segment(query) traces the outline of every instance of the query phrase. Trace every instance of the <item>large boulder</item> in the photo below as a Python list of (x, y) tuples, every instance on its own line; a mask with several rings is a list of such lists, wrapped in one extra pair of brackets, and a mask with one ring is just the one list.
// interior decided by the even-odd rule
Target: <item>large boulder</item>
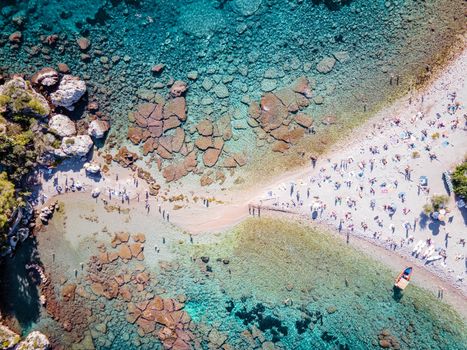
[(46, 350), (51, 348), (50, 343), (47, 337), (43, 334), (37, 331), (33, 331), (22, 341), (17, 346), (16, 350)]
[(70, 75), (65, 75), (60, 82), (58, 90), (51, 94), (51, 99), (52, 103), (56, 106), (61, 106), (66, 108), (71, 111), (74, 110), (74, 104), (83, 96), (86, 91), (86, 86), (84, 81), (77, 77)]
[(76, 127), (74, 122), (68, 117), (62, 114), (56, 114), (51, 117), (49, 121), (49, 128), (52, 132), (61, 137), (68, 137), (76, 135)]
[(32, 88), (30, 82), (26, 81), (20, 77), (15, 77), (0, 87), (0, 112), (10, 112), (14, 114), (23, 114), (44, 117), (50, 114), (50, 108), (46, 99)]
[(109, 129), (110, 127), (108, 122), (103, 120), (96, 119), (92, 121), (91, 121), (89, 125), (88, 134), (93, 137), (98, 138), (102, 138)]
[[(89, 152), (93, 145), (93, 142), (89, 135), (77, 135), (79, 136), (67, 137), (63, 137), (60, 151), (66, 156), (85, 156)], [(61, 155), (63, 154), (58, 154)]]

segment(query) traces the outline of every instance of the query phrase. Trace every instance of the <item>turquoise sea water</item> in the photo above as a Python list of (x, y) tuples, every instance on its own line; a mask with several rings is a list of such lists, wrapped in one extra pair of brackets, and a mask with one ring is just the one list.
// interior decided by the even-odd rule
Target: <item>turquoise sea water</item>
[[(253, 152), (251, 142), (255, 135), (245, 125), (248, 100), (258, 100), (265, 90), (286, 85), (303, 74), (314, 82), (314, 99), (306, 111), (317, 120), (330, 114), (340, 119), (358, 119), (373, 111), (390, 99), (407, 91), (413, 82), (430, 73), (434, 60), (445, 53), (461, 30), (464, 1), (358, 0), (264, 0), (118, 1), (50, 1), (1, 1), (0, 6), (0, 64), (3, 73), (33, 73), (43, 67), (66, 63), (74, 74), (85, 78), (89, 93), (74, 114), (80, 115), (87, 100), (98, 100), (102, 112), (111, 117), (113, 134), (122, 139), (126, 136), (127, 115), (137, 104), (153, 99), (156, 92), (164, 93), (171, 78), (188, 81), (187, 105), (188, 113), (187, 129), (205, 116), (215, 120), (229, 114), (237, 123), (229, 148)], [(411, 285), (401, 299), (392, 292), (393, 272), (326, 237), (297, 226), (265, 221), (260, 223), (248, 222), (216, 244), (178, 247), (171, 263), (162, 268), (152, 263), (150, 252), (144, 263), (152, 278), (143, 291), (133, 290), (132, 301), (143, 301), (157, 294), (167, 299), (185, 295), (184, 309), (192, 319), (193, 349), (274, 349), (378, 349), (380, 338), (393, 340), (392, 349), (466, 349), (465, 325), (451, 309), (439, 303), (429, 294)], [(157, 334), (141, 336), (136, 325), (126, 322), (128, 301), (118, 297), (111, 300), (92, 294), (87, 266), (90, 254), (98, 254), (95, 241), (90, 238), (74, 248), (63, 237), (65, 229), (58, 224), (36, 250), (33, 243), (7, 263), (2, 280), (2, 311), (14, 316), (24, 330), (39, 329), (49, 336), (58, 349), (87, 349), (83, 343), (74, 344), (83, 337), (97, 349), (162, 349)], [(55, 321), (38, 305), (37, 276), (22, 267), (28, 260), (47, 261), (60, 311)], [(70, 304), (62, 302), (62, 291), (67, 282), (74, 282), (74, 268), (78, 270), (78, 285), (85, 291)], [(117, 262), (102, 271), (102, 277), (109, 278), (122, 272), (134, 273), (139, 266), (133, 261), (128, 264)], [(323, 58), (340, 57), (331, 71), (325, 74), (317, 71), (317, 65)], [(16, 46), (8, 43), (8, 36), (18, 30), (22, 32), (22, 43)], [(82, 53), (75, 41), (80, 37), (90, 38), (90, 48)], [(167, 66), (160, 75), (151, 73), (151, 66), (162, 62)], [(94, 236), (92, 232), (68, 232), (68, 236)], [(55, 44), (45, 44), (47, 36), (59, 35)], [(71, 321), (74, 330), (64, 331), (64, 320)], [(57, 251), (55, 263), (50, 256)], [(102, 243), (109, 247), (110, 238)]]
[[(212, 243), (190, 245), (188, 238), (182, 246), (178, 241), (168, 241), (175, 251), (170, 259), (154, 264), (155, 256), (149, 243), (145, 246), (145, 261), (124, 263), (120, 260), (96, 270), (91, 254), (99, 255), (99, 242), (110, 251), (111, 236), (93, 243), (88, 239), (83, 240), (80, 246), (87, 242), (91, 247), (88, 254), (80, 247), (72, 248), (63, 235), (66, 227), (62, 226), (62, 217), (56, 217), (48, 231), (42, 232), (37, 260), (45, 262), (54, 288), (53, 295), (48, 294), (48, 302), (59, 301), (58, 318), (54, 321), (43, 308), (40, 313), (36, 310), (37, 300), (26, 291), (34, 288), (20, 288), (5, 284), (16, 278), (31, 282), (31, 274), (20, 275), (13, 271), (2, 278), (2, 294), (11, 300), (9, 312), (15, 314), (25, 331), (37, 329), (47, 334), (57, 348), (88, 349), (84, 344), (92, 342), (95, 349), (166, 349), (157, 338), (161, 325), (156, 324), (156, 332), (144, 335), (137, 326), (127, 320), (130, 303), (136, 303), (156, 297), (182, 299), (183, 309), (191, 319), (190, 331), (192, 336), (189, 346), (196, 349), (379, 349), (382, 333), (385, 339), (391, 339), (392, 349), (464, 349), (467, 343), (465, 324), (452, 308), (440, 302), (430, 293), (412, 284), (400, 295), (392, 289), (395, 273), (345, 245), (328, 234), (317, 232), (304, 225), (272, 219), (250, 219), (223, 237), (214, 239)], [(111, 300), (95, 294), (91, 283), (98, 280), (106, 281), (122, 274), (133, 276), (141, 270), (141, 263), (150, 278), (143, 290), (130, 281), (127, 285), (131, 294), (130, 300), (119, 296)], [(63, 292), (69, 283), (78, 285), (73, 301), (64, 301)], [(85, 261), (85, 269), (78, 272), (78, 278), (74, 277), (70, 266), (79, 266), (78, 261)], [(16, 266), (23, 259), (19, 255), (6, 266)], [(73, 329), (64, 332), (63, 325), (70, 321)], [(25, 310), (28, 301), (31, 312), (29, 321)], [(52, 250), (57, 252), (54, 263), (50, 263)]]
[[(315, 102), (306, 110), (317, 120), (329, 114), (345, 119), (361, 117), (364, 111), (371, 111), (380, 106), (389, 98), (407, 91), (412, 83), (430, 70), (437, 54), (443, 54), (462, 29), (461, 9), (466, 5), (462, 0), (413, 1), (409, 0), (350, 0), (346, 1), (330, 0), (199, 0), (183, 1), (161, 0), (157, 1), (141, 0), (51, 1), (37, 0), (33, 1), (2, 1), (0, 18), (1, 40), (0, 66), (9, 73), (23, 72), (31, 74), (41, 67), (66, 63), (74, 74), (84, 77), (88, 84), (89, 100), (98, 99), (101, 109), (113, 119), (117, 135), (125, 135), (118, 126), (126, 127), (128, 112), (163, 88), (171, 78), (189, 81), (187, 125), (208, 116), (215, 120), (226, 114), (246, 122), (246, 97), (257, 100), (266, 89), (285, 86), (299, 76), (306, 75), (315, 82)], [(322, 74), (317, 71), (317, 65), (323, 58), (336, 57), (340, 57), (330, 73)], [(248, 144), (248, 133), (243, 128), (235, 131), (232, 147), (241, 148)], [(8, 43), (8, 35), (18, 30), (22, 31), (22, 43), (16, 46)], [(75, 40), (80, 37), (87, 37), (92, 44), (85, 52), (81, 52)], [(167, 64), (161, 75), (151, 73), (151, 67), (158, 63)], [(47, 37), (55, 34), (59, 36), (54, 44), (44, 43)], [(188, 78), (189, 72), (196, 72), (196, 81)], [(83, 61), (81, 54), (89, 55)]]

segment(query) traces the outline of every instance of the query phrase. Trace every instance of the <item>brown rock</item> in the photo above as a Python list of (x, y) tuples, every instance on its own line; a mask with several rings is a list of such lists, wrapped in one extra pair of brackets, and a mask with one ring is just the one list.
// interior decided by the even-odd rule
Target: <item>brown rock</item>
[(254, 101), (250, 103), (248, 111), (248, 115), (252, 118), (254, 119), (258, 119), (260, 116), (261, 112), (261, 108), (258, 102)]
[(164, 125), (163, 121), (155, 121), (151, 119), (148, 119), (149, 122), (150, 120), (151, 125), (149, 126), (148, 124), (148, 129), (152, 137), (157, 138), (161, 136), (163, 134), (164, 130)]
[(267, 131), (275, 129), (279, 127), (287, 117), (288, 111), (286, 107), (282, 103), (275, 95), (271, 93), (266, 93), (261, 99), (261, 114), (259, 120), (261, 127)]
[(130, 244), (130, 249), (132, 256), (132, 257), (136, 258), (137, 257), (141, 254), (143, 250), (143, 246), (141, 243), (137, 242), (137, 243)]
[(119, 292), (119, 296), (123, 298), (123, 300), (127, 301), (131, 301), (131, 292), (129, 287), (128, 286), (124, 286), (120, 288), (118, 294)]
[(230, 116), (226, 115), (223, 115), (217, 122), (217, 127), (221, 134), (225, 142), (232, 138), (232, 133), (231, 120)]
[(171, 129), (179, 127), (181, 124), (181, 122), (179, 118), (175, 116), (171, 116), (163, 122), (163, 132), (165, 132)]
[(138, 158), (137, 154), (133, 152), (131, 152), (124, 146), (119, 149), (119, 150), (117, 154), (113, 158), (113, 160), (117, 162), (124, 167), (128, 167), (134, 163)]
[(156, 108), (156, 104), (152, 103), (145, 103), (138, 106), (137, 113), (138, 114), (144, 118), (147, 119), (153, 113)]
[(22, 40), (22, 33), (19, 31), (17, 31), (9, 35), (9, 40), (12, 44), (13, 43), (19, 44)]
[(273, 143), (272, 148), (271, 148), (273, 152), (278, 152), (283, 153), (287, 151), (289, 149), (289, 145), (285, 142), (281, 141), (277, 141)]
[(224, 146), (224, 142), (223, 138), (219, 137), (215, 137), (217, 138), (214, 138), (213, 146), (215, 149), (222, 150), (223, 146)]
[(170, 90), (170, 94), (174, 97), (179, 97), (184, 94), (187, 89), (188, 88), (186, 83), (182, 81), (175, 81)]
[(59, 79), (58, 72), (54, 69), (50, 67), (46, 67), (41, 69), (41, 70), (37, 72), (31, 77), (31, 81), (32, 83), (37, 85), (52, 86), (58, 83)]
[(143, 318), (139, 318), (136, 322), (136, 323), (144, 333), (145, 334), (147, 334), (153, 332), (155, 329), (156, 325), (154, 321), (149, 321)]
[(130, 248), (127, 244), (123, 244), (125, 245), (121, 245), (121, 246), (119, 249), (119, 257), (124, 260), (131, 260), (132, 256), (132, 254)]
[(129, 127), (127, 136), (130, 141), (134, 144), (136, 145), (140, 143), (143, 137), (143, 131), (141, 128), (137, 127)]
[(153, 66), (152, 65), (151, 71), (158, 74), (162, 72), (166, 66), (165, 64), (160, 63), (158, 64), (157, 64)]
[(198, 161), (197, 160), (197, 155), (195, 151), (193, 151), (187, 155), (184, 161), (184, 166), (187, 171), (192, 171), (196, 169)]
[(154, 152), (154, 151), (158, 146), (158, 142), (153, 138), (149, 138), (143, 145), (143, 155), (145, 156), (150, 153)]
[(97, 283), (92, 283), (90, 287), (92, 292), (97, 296), (102, 296), (104, 293), (104, 286), (102, 284), (95, 282)]
[(159, 156), (164, 159), (171, 159), (173, 158), (172, 154), (165, 148), (160, 145), (159, 146), (156, 151)]
[(91, 43), (90, 40), (84, 37), (81, 37), (77, 39), (77, 41), (78, 45), (82, 51), (86, 51), (90, 46)]
[(222, 166), (228, 168), (233, 168), (237, 167), (237, 163), (234, 158), (235, 157), (226, 157), (223, 162)]
[(70, 73), (70, 70), (67, 64), (63, 63), (59, 63), (58, 66), (58, 71), (63, 74), (67, 74)]
[(183, 128), (179, 128), (181, 127), (175, 129), (175, 132), (172, 138), (172, 151), (178, 153), (183, 145), (185, 140), (185, 133), (183, 129)]
[(75, 297), (76, 284), (68, 284), (64, 286), (62, 290), (62, 297), (65, 302), (72, 301), (74, 301)]
[(164, 147), (169, 153), (172, 153), (172, 141), (173, 137), (171, 136), (164, 136), (160, 138), (159, 137), (159, 142), (160, 146)]
[(337, 117), (333, 115), (329, 115), (324, 118), (322, 122), (323, 124), (328, 126), (329, 125), (333, 125), (337, 123)]
[(304, 76), (302, 76), (297, 79), (296, 79), (292, 85), (292, 90), (305, 96), (308, 98), (312, 98), (312, 93), (308, 78)]
[(117, 297), (119, 293), (119, 287), (118, 283), (114, 280), (109, 280), (104, 283), (104, 288), (103, 295), (109, 300), (113, 299)]
[(234, 152), (233, 157), (235, 161), (240, 167), (244, 166), (247, 162), (247, 159), (244, 153), (235, 153)]
[(143, 233), (136, 233), (138, 234), (133, 234), (133, 236), (132, 236), (134, 241), (137, 242), (144, 243), (146, 240), (145, 234)]
[(180, 121), (186, 121), (187, 118), (186, 113), (186, 102), (184, 97), (177, 97), (167, 101), (164, 107), (163, 115), (166, 119), (172, 116), (176, 116)]
[(285, 141), (285, 142), (294, 144), (298, 142), (298, 141), (304, 134), (304, 130), (301, 128), (293, 128), (290, 130), (285, 126), (283, 125), (278, 128), (272, 131), (271, 132), (271, 137), (272, 135), (275, 139)]
[(214, 166), (216, 164), (221, 153), (221, 151), (220, 149), (210, 148), (208, 149), (207, 149), (203, 155), (203, 161), (205, 166), (210, 167)]
[(109, 252), (108, 254), (108, 258), (109, 262), (113, 262), (118, 259), (119, 255), (117, 252)]
[(385, 348), (391, 348), (391, 344), (390, 340), (386, 339), (381, 339), (379, 342), (380, 347)]
[(294, 119), (297, 124), (305, 128), (309, 128), (313, 125), (313, 121), (312, 117), (306, 114), (302, 113), (297, 113), (299, 114), (295, 115)]
[(206, 119), (204, 119), (198, 123), (196, 127), (199, 134), (203, 136), (211, 136), (213, 133), (213, 125), (211, 121)]
[(199, 136), (195, 141), (195, 145), (198, 149), (202, 150), (206, 150), (210, 147), (214, 147), (213, 146), (212, 138), (207, 136)]
[(200, 182), (201, 186), (207, 186), (211, 185), (214, 181), (212, 178), (207, 175), (203, 175), (200, 179)]

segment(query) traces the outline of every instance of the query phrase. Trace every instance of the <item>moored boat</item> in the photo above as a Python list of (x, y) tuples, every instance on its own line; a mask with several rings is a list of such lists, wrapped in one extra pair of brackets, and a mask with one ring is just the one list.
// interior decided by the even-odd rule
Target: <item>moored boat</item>
[(395, 281), (395, 282), (394, 286), (400, 289), (400, 290), (404, 290), (407, 286), (409, 283), (413, 270), (413, 268), (411, 267), (406, 267), (398, 276)]

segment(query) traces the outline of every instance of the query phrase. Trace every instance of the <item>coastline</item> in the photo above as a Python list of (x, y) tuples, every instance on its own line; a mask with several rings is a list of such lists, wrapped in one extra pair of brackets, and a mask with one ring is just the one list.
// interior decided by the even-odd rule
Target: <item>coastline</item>
[[(272, 179), (262, 186), (253, 190), (235, 190), (225, 195), (219, 194), (219, 197), (228, 198), (224, 203), (213, 203), (209, 208), (198, 202), (191, 202), (178, 211), (171, 211), (171, 222), (183, 231), (194, 235), (198, 235), (200, 240), (205, 239), (214, 232), (220, 232), (231, 228), (240, 222), (248, 216), (248, 204), (257, 202), (266, 190), (309, 174), (311, 170), (307, 167), (288, 172)], [(467, 52), (465, 49), (444, 71), (437, 79), (424, 89), (417, 92), (416, 96), (411, 95), (403, 97), (394, 104), (380, 112), (374, 117), (359, 127), (352, 131), (352, 139), (345, 139), (332, 146), (328, 152), (324, 154), (321, 158), (331, 158), (341, 153), (343, 149), (349, 149), (363, 142), (370, 136), (375, 136), (375, 127), (380, 123), (387, 122), (392, 116), (397, 115), (402, 111), (401, 119), (408, 118), (411, 112), (408, 107), (415, 110), (425, 101), (446, 94), (452, 79), (466, 63)], [(392, 258), (397, 258), (398, 265), (415, 262), (405, 256), (391, 251), (375, 243), (364, 239), (356, 238), (356, 248), (391, 267), (394, 269), (396, 262)], [(456, 286), (450, 279), (445, 301), (457, 307), (462, 316), (466, 319), (465, 290)], [(432, 291), (436, 291), (437, 286), (444, 281), (433, 271), (417, 263), (417, 268), (420, 267), (420, 275), (413, 280), (421, 286)], [(108, 188), (120, 187), (122, 182), (130, 187), (133, 178), (128, 170), (118, 167), (112, 167), (112, 177), (117, 173), (121, 180), (114, 180), (109, 177), (105, 184)], [(139, 203), (134, 203), (135, 194), (130, 205), (123, 202), (122, 207), (129, 207), (144, 214), (143, 200)], [(159, 202), (151, 197), (149, 201), (156, 208), (160, 205), (169, 212), (173, 203)], [(59, 199), (61, 196), (54, 196), (52, 191), (46, 191), (44, 186), (43, 194), (47, 194), (50, 199)], [(144, 185), (134, 190), (142, 194), (147, 189)], [(86, 177), (84, 170), (80, 170), (79, 176), (85, 181)], [(211, 190), (202, 190), (208, 196)], [(93, 181), (88, 179), (90, 186), (94, 185)], [(78, 174), (71, 172), (72, 176)], [(370, 247), (375, 249), (364, 249)]]

